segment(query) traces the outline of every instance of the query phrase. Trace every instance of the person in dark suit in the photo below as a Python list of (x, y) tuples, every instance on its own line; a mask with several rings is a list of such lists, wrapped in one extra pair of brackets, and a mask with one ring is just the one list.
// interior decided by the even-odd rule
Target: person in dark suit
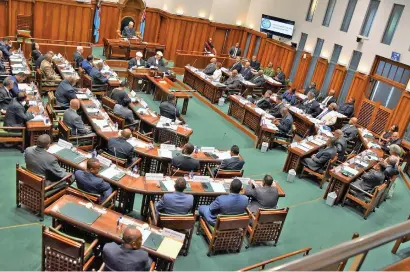
[(377, 186), (381, 185), (384, 181), (385, 177), (384, 172), (386, 168), (386, 166), (383, 162), (379, 162), (371, 169), (362, 175), (361, 178), (357, 179), (356, 181), (352, 182), (352, 185), (359, 188), (363, 190), (363, 191), (370, 192)]
[(275, 135), (282, 136), (280, 135), (287, 136), (292, 132), (293, 122), (293, 118), (291, 114), (289, 112), (288, 108), (284, 107), (280, 110), (280, 112), (282, 116), (281, 120), (276, 119), (274, 122), (274, 123), (277, 127), (279, 131)]
[(70, 101), (77, 98), (76, 94), (81, 90), (72, 86), (75, 86), (77, 82), (77, 78), (72, 76), (71, 76), (62, 81), (58, 86), (55, 92), (56, 103), (58, 107), (59, 106), (60, 106), (68, 108), (70, 104)]
[(10, 51), (12, 43), (11, 42), (9, 38), (5, 37), (3, 37), (2, 41), (0, 43), (0, 49), (3, 53), (3, 56), (7, 61), (9, 58), (12, 54)]
[(284, 73), (282, 71), (281, 67), (277, 67), (276, 72), (274, 78), (277, 81), (281, 83), (283, 84), (281, 85), (286, 85), (286, 77)]
[(129, 107), (129, 106), (131, 103), (131, 99), (127, 97), (123, 99), (121, 104), (115, 104), (113, 111), (114, 113), (115, 114), (125, 119), (125, 124), (128, 125), (134, 125), (129, 127), (132, 131), (133, 130), (135, 129), (135, 125), (139, 122), (136, 120), (135, 121), (134, 115), (132, 111)]
[(47, 53), (40, 56), (39, 57), (35, 62), (35, 68), (38, 69), (40, 68), (42, 62), (46, 57), (47, 54), (49, 54), (53, 56), (54, 56), (54, 53), (52, 51), (48, 51)]
[(40, 47), (38, 43), (33, 43), (32, 53), (31, 55), (34, 62), (34, 63), (36, 62), (38, 58), (42, 56), (42, 54), (40, 50)]
[(75, 170), (74, 174), (76, 181), (77, 186), (79, 189), (88, 193), (96, 194), (100, 194), (99, 203), (103, 203), (112, 193), (113, 191), (109, 183), (105, 182), (102, 178), (97, 176), (101, 169), (101, 164), (99, 160), (94, 158), (87, 159), (87, 171), (79, 170)]
[(108, 78), (107, 78), (101, 73), (102, 67), (103, 69), (103, 64), (102, 62), (98, 62), (94, 68), (93, 66), (90, 72), (90, 77), (92, 78), (93, 82), (93, 84), (101, 85), (109, 83), (108, 82)]
[(315, 82), (311, 82), (308, 87), (304, 90), (304, 94), (306, 95), (310, 92), (313, 92), (314, 93), (314, 97), (317, 98), (318, 94), (318, 92), (316, 88), (316, 84)]
[(218, 171), (221, 170), (234, 170), (232, 171), (238, 170), (242, 170), (243, 167), (245, 163), (241, 158), (240, 160), (240, 151), (238, 146), (234, 144), (231, 148), (230, 152), (231, 158), (222, 160), (221, 164), (218, 168), (214, 169), (214, 176), (216, 176)]
[(249, 183), (245, 188), (245, 195), (251, 197), (251, 201), (248, 206), (249, 210), (253, 213), (257, 212), (259, 208), (264, 209), (271, 209), (276, 208), (278, 200), (279, 195), (278, 194), (278, 190), (276, 186), (272, 186), (274, 181), (271, 175), (265, 175), (263, 179), (263, 183), (262, 187), (255, 187), (253, 183), (250, 180)]
[(160, 115), (170, 119), (175, 122), (176, 120), (177, 119), (182, 122), (182, 125), (186, 123), (184, 119), (181, 115), (179, 110), (176, 104), (176, 98), (174, 94), (168, 94), (167, 99), (167, 101), (161, 102), (160, 107)]
[(149, 271), (152, 261), (149, 256), (146, 250), (141, 249), (142, 241), (142, 235), (138, 228), (132, 227), (128, 227), (124, 230), (122, 238), (123, 242), (120, 246), (114, 242), (108, 243), (104, 245), (102, 256), (105, 264), (105, 271)]
[(264, 96), (260, 99), (255, 102), (256, 106), (264, 110), (268, 110), (272, 107), (272, 103), (270, 101), (270, 97), (272, 96), (272, 92), (271, 90), (267, 90), (264, 94)]
[(12, 87), (13, 89), (14, 82), (10, 77), (6, 77), (3, 81), (3, 85), (4, 86), (0, 87), (0, 110), (2, 114), (5, 114), (8, 107), (13, 98), (11, 92)]
[(139, 67), (145, 67), (146, 63), (145, 60), (142, 59), (143, 55), (140, 51), (136, 52), (136, 57), (131, 59), (128, 63), (128, 69)]
[(80, 67), (86, 72), (86, 74), (90, 75), (91, 71), (93, 67), (93, 59), (94, 59), (93, 55), (88, 55), (86, 59), (83, 59), (79, 66)]
[(27, 112), (28, 107), (27, 102), (27, 97), (25, 92), (20, 92), (10, 103), (6, 112), (5, 117), (4, 126), (9, 127), (24, 127), (27, 121), (28, 121), (34, 118), (34, 117), (33, 113)]
[(388, 153), (389, 151), (389, 146), (394, 144), (399, 146), (401, 145), (401, 141), (399, 132), (394, 132), (387, 142), (384, 143), (381, 147), (384, 152)]
[(386, 164), (386, 169), (384, 170), (384, 174), (386, 178), (387, 179), (391, 179), (399, 174), (398, 164), (399, 162), (399, 158), (395, 156), (390, 156), (384, 161)]
[(275, 117), (276, 118), (281, 118), (282, 116), (280, 112), (281, 109), (285, 106), (282, 100), (282, 96), (276, 96), (276, 104), (270, 109), (268, 113)]
[(134, 27), (134, 22), (132, 21), (130, 21), (128, 25), (129, 26), (125, 26), (122, 32), (122, 36), (125, 38), (136, 38), (136, 31)]
[(9, 74), (8, 66), (7, 68), (5, 62), (3, 58), (3, 53), (0, 49), (0, 75)]
[(355, 141), (357, 138), (358, 134), (358, 130), (356, 126), (357, 122), (357, 118), (356, 117), (352, 117), (349, 121), (349, 123), (343, 126), (341, 129), (344, 135), (344, 138), (348, 141)]
[(26, 148), (24, 155), (26, 166), (28, 170), (46, 179), (46, 186), (50, 185), (54, 182), (60, 181), (62, 179), (71, 174), (68, 173), (60, 166), (56, 157), (47, 151), (52, 141), (48, 134), (41, 134), (37, 139), (36, 144), (38, 145)]
[(322, 169), (326, 164), (328, 162), (332, 159), (337, 155), (337, 149), (335, 145), (335, 141), (336, 142), (335, 138), (329, 138), (327, 142), (327, 146), (326, 148), (321, 150), (310, 158), (306, 158), (302, 160), (302, 164), (306, 166), (310, 169), (316, 172), (323, 171), (323, 169)]
[(354, 111), (354, 107), (355, 99), (352, 97), (348, 99), (348, 102), (343, 104), (339, 109), (339, 113), (340, 113), (350, 118), (353, 115)]
[(203, 71), (206, 75), (213, 75), (213, 74), (216, 69), (216, 65), (217, 59), (215, 58), (211, 58), (210, 62), (205, 68)]
[(187, 188), (186, 181), (183, 177), (179, 177), (175, 182), (174, 188), (176, 192), (172, 193), (163, 194), (165, 195), (160, 199), (156, 205), (156, 208), (159, 213), (184, 215), (192, 212), (194, 199), (192, 194), (185, 194), (184, 191)]
[(309, 92), (306, 99), (305, 100), (302, 105), (303, 109), (304, 107), (304, 111), (306, 114), (310, 114), (313, 117), (317, 117), (322, 111), (320, 107), (320, 104), (315, 100), (313, 92)]
[(198, 171), (200, 168), (200, 162), (197, 160), (191, 157), (192, 154), (194, 150), (194, 146), (190, 143), (186, 143), (188, 144), (185, 144), (182, 150), (182, 154), (172, 158), (171, 165), (176, 169), (178, 169), (184, 171)]
[(255, 84), (256, 87), (262, 87), (265, 82), (264, 73), (263, 75), (263, 70), (259, 70), (255, 76), (249, 81), (254, 84)]
[(397, 124), (393, 124), (387, 131), (384, 131), (379, 139), (379, 144), (383, 144), (389, 140), (394, 132), (398, 132), (399, 130), (399, 126)]
[(165, 63), (163, 59), (163, 53), (161, 51), (157, 51), (155, 56), (150, 57), (147, 61), (146, 66), (147, 68), (154, 67), (159, 67), (157, 68), (165, 67)]
[(68, 126), (68, 128), (70, 128), (72, 136), (73, 135), (86, 135), (91, 133), (92, 132), (90, 128), (86, 126), (85, 125), (82, 120), (82, 119), (77, 113), (80, 107), (80, 101), (77, 99), (72, 99), (70, 102), (70, 107), (66, 110), (65, 111), (63, 115), (63, 120), (64, 124)]
[(231, 76), (223, 83), (226, 85), (225, 94), (226, 96), (229, 95), (230, 91), (236, 90), (240, 89), (242, 83), (240, 77), (238, 76), (238, 72), (237, 70), (233, 70), (231, 73)]
[(231, 66), (229, 70), (231, 71), (235, 70), (239, 73), (241, 72), (242, 68), (241, 58), (239, 56), (237, 57), (236, 58), (236, 62)]
[(127, 85), (128, 84), (124, 81), (121, 81), (120, 86), (112, 90), (111, 95), (110, 93), (110, 98), (116, 101), (116, 104), (122, 104), (122, 102), (124, 99), (129, 98), (129, 97), (125, 89)]
[(238, 46), (241, 44), (237, 43), (236, 42), (235, 46), (232, 46), (229, 51), (229, 55), (231, 58), (235, 58), (239, 56), (240, 58), (241, 54), (241, 48)]
[(240, 73), (243, 77), (246, 80), (250, 80), (253, 76), (252, 70), (250, 66), (250, 62), (246, 62), (244, 67), (242, 68)]
[(282, 96), (283, 101), (292, 104), (290, 105), (295, 105), (297, 103), (296, 90), (295, 88), (289, 87), (288, 90), (285, 91)]
[(25, 78), (26, 80), (26, 75), (22, 72), (20, 72), (14, 76), (10, 76), (10, 77), (14, 82), (13, 88), (11, 89), (11, 93), (13, 97), (17, 97), (17, 95), (20, 91), (18, 84), (24, 82)]
[(337, 148), (338, 159), (340, 162), (344, 162), (345, 154), (347, 146), (347, 140), (344, 138), (342, 130), (339, 129), (334, 131), (334, 136), (336, 140), (335, 142), (336, 150)]
[(326, 97), (319, 96), (317, 100), (323, 105), (325, 106), (329, 106), (332, 103), (336, 103), (335, 90), (331, 89)]
[(212, 54), (216, 56), (217, 54), (217, 52), (212, 42), (212, 38), (209, 38), (204, 44), (204, 51), (206, 55), (210, 55)]
[(82, 55), (84, 50), (82, 46), (77, 46), (76, 51), (74, 53), (73, 58), (74, 62), (74, 66), (77, 68), (78, 66), (79, 68), (84, 59)]
[(246, 208), (248, 204), (248, 198), (244, 195), (239, 194), (242, 188), (242, 182), (238, 179), (233, 179), (230, 186), (230, 195), (222, 195), (218, 197), (209, 205), (201, 205), (199, 208), (199, 215), (203, 217), (211, 227), (215, 225), (217, 218), (219, 214), (224, 215), (236, 215), (241, 214), (246, 212)]
[(260, 62), (258, 61), (256, 56), (252, 56), (250, 63), (251, 68), (257, 71), (260, 69)]
[(119, 137), (113, 137), (108, 140), (107, 145), (107, 150), (109, 154), (118, 158), (127, 160), (128, 165), (130, 165), (134, 162), (136, 155), (133, 147), (127, 140), (131, 138), (132, 135), (131, 130), (127, 128), (127, 129), (122, 130)]

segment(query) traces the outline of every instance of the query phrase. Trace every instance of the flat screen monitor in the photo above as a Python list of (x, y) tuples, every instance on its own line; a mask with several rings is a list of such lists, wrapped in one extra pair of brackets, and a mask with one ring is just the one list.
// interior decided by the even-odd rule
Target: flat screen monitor
[(288, 39), (292, 39), (293, 33), (294, 31), (295, 21), (288, 20), (275, 17), (263, 14), (262, 15), (261, 23), (260, 27), (260, 31), (268, 34), (286, 38)]

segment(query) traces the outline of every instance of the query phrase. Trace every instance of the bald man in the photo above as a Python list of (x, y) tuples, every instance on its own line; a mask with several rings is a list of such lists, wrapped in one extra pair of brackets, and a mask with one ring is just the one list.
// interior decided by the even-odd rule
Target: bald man
[(174, 187), (176, 192), (170, 193), (165, 194), (156, 205), (157, 212), (168, 214), (187, 214), (192, 212), (193, 204), (193, 200), (194, 202), (193, 196), (189, 194), (185, 194), (184, 191), (187, 186), (186, 181), (183, 177), (179, 177), (175, 182)]
[(128, 25), (129, 26), (125, 26), (122, 32), (122, 36), (125, 38), (136, 38), (136, 31), (134, 27), (134, 22), (132, 21), (130, 21)]
[(347, 141), (355, 141), (357, 138), (358, 134), (358, 130), (356, 126), (357, 122), (357, 118), (355, 117), (354, 117), (350, 119), (348, 124), (344, 125), (341, 130), (343, 133)]
[(338, 156), (338, 160), (342, 162), (344, 161), (346, 148), (347, 148), (347, 142), (342, 131), (342, 130), (339, 129), (334, 132), (335, 141), (335, 145), (337, 149)]
[(82, 46), (77, 46), (76, 52), (74, 54), (74, 61), (75, 67), (80, 67), (80, 65), (83, 60), (84, 59), (82, 55), (84, 50)]
[(63, 121), (71, 130), (71, 134), (74, 135), (86, 135), (92, 133), (91, 129), (84, 125), (84, 124), (81, 117), (77, 113), (80, 107), (80, 101), (77, 99), (72, 99), (70, 102), (70, 107), (66, 110), (65, 111), (63, 117)]
[(47, 134), (42, 134), (37, 139), (37, 145), (26, 148), (24, 155), (26, 166), (28, 170), (46, 179), (46, 186), (50, 185), (52, 182), (56, 182), (69, 175), (63, 168), (61, 168), (56, 157), (48, 152), (46, 150), (50, 147), (51, 141), (51, 137)]
[(123, 243), (119, 245), (114, 242), (109, 243), (104, 246), (103, 251), (103, 260), (105, 264), (105, 271), (149, 271), (152, 261), (148, 255), (147, 251), (141, 249), (142, 241), (142, 235), (140, 231), (136, 228), (131, 227), (127, 227), (124, 231), (122, 239), (123, 239)]
[(239, 47), (240, 45), (238, 41), (235, 45), (236, 46), (232, 46), (229, 51), (229, 55), (231, 58), (235, 58), (239, 56), (240, 58), (241, 54), (241, 48)]
[(51, 54), (53, 57), (54, 53), (52, 51), (48, 51), (47, 53), (42, 55), (35, 61), (35, 65), (36, 69), (40, 68), (42, 61), (46, 58), (46, 54)]
[(215, 58), (211, 58), (210, 62), (203, 71), (206, 75), (213, 75), (213, 74), (216, 69), (216, 65), (217, 59)]
[(109, 154), (118, 158), (122, 159), (126, 159), (129, 165), (133, 163), (133, 162), (136, 158), (135, 152), (133, 146), (126, 140), (130, 139), (132, 135), (131, 130), (127, 128), (121, 131), (120, 130), (120, 135), (117, 137), (110, 138), (107, 143), (107, 150)]
[(335, 91), (336, 90), (331, 89), (327, 95), (328, 96), (324, 96), (326, 97), (319, 96), (318, 100), (321, 104), (325, 106), (329, 106), (331, 103), (335, 103), (336, 102)]

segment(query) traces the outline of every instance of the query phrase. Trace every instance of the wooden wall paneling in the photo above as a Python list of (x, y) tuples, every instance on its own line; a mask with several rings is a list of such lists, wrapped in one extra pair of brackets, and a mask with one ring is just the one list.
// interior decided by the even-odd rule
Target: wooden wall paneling
[(7, 35), (7, 29), (8, 25), (7, 21), (7, 13), (6, 4), (5, 2), (1, 2), (0, 5), (0, 17), (2, 21), (2, 22), (0, 25), (0, 37), (8, 36)]
[[(9, 27), (10, 31), (8, 35), (12, 36), (16, 35), (17, 15), (33, 15), (33, 1), (27, 0), (13, 0), (11, 6), (11, 18), (9, 18)], [(1, 21), (5, 22), (5, 19)]]
[(260, 60), (263, 67), (267, 66), (269, 62), (273, 63), (274, 67), (281, 67), (287, 77), (289, 76), (295, 54), (295, 49), (289, 46), (282, 44), (271, 39), (263, 39), (263, 47), (259, 51)]
[[(213, 35), (213, 42), (216, 49), (218, 53), (219, 54), (225, 51), (226, 51), (224, 47), (225, 37), (227, 29), (223, 28), (216, 28)], [(229, 48), (230, 48), (229, 46), (228, 50), (229, 52)]]
[(336, 97), (338, 96), (340, 92), (347, 72), (346, 67), (339, 64), (337, 64), (334, 71), (330, 82), (329, 89), (330, 91), (331, 89), (335, 90), (335, 93)]
[[(118, 38), (117, 31), (120, 30), (118, 25), (120, 13), (120, 10), (118, 6), (115, 6), (106, 4), (102, 4), (101, 9), (101, 18), (99, 34), (99, 39), (98, 43), (102, 45), (103, 38), (112, 39)], [(150, 25), (150, 29), (146, 29), (145, 35), (149, 35), (154, 33), (155, 28), (155, 24), (153, 21)], [(94, 9), (91, 17), (94, 18)], [(91, 38), (93, 39), (93, 34)], [(144, 39), (145, 41), (145, 36)]]
[(369, 76), (365, 74), (358, 72), (357, 71), (354, 75), (352, 82), (347, 95), (346, 102), (349, 98), (353, 97), (355, 100), (355, 116), (357, 116), (359, 112), (359, 107), (356, 105), (361, 105), (362, 100), (364, 97), (364, 95), (369, 83)]
[(162, 30), (160, 29), (161, 25), (161, 15), (157, 12), (155, 12), (148, 10), (146, 12), (146, 23), (144, 37), (144, 41), (149, 42), (158, 42), (158, 37), (159, 39), (158, 33)]
[(249, 58), (250, 60), (253, 55), (253, 52), (256, 46), (257, 36), (253, 34), (251, 34), (251, 37), (249, 47), (247, 54), (246, 58), (247, 56), (248, 60)]
[(321, 89), (326, 73), (328, 65), (328, 60), (320, 57), (317, 62), (312, 78), (312, 81), (316, 83), (316, 87), (319, 91)]
[(398, 104), (395, 108), (389, 122), (386, 127), (388, 127), (394, 124), (398, 124), (399, 128), (399, 132), (402, 137), (405, 132), (407, 127), (410, 120), (410, 93), (408, 92), (403, 92)]
[[(163, 16), (160, 16), (160, 24), (158, 36), (158, 43), (163, 44), (167, 44), (166, 42), (168, 37), (167, 35), (169, 27), (169, 21), (172, 20)], [(167, 54), (167, 47), (164, 53)]]
[(372, 117), (371, 125), (369, 125), (369, 130), (378, 135), (380, 135), (385, 131), (393, 112), (392, 110), (379, 105), (379, 107), (374, 113)]
[(264, 55), (263, 53), (265, 52), (265, 48), (267, 43), (267, 38), (263, 37), (261, 39), (259, 50), (257, 55), (257, 59), (260, 61), (261, 65), (262, 66), (263, 66), (262, 63), (262, 59)]
[(298, 90), (302, 89), (309, 66), (312, 58), (311, 53), (307, 52), (303, 52), (302, 56), (301, 54), (301, 59), (298, 66), (297, 70), (292, 86)]

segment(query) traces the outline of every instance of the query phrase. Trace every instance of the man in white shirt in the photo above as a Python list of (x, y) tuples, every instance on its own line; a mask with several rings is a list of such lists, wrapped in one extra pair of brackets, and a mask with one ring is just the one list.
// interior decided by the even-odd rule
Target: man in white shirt
[[(335, 91), (335, 90), (331, 89), (333, 90), (330, 90), (327, 96), (322, 100), (321, 99), (321, 104), (327, 107), (328, 106), (332, 103), (336, 102)], [(319, 99), (320, 101), (320, 98)]]
[(216, 69), (213, 73), (211, 77), (213, 81), (215, 81), (219, 82), (221, 78), (222, 74), (222, 69), (221, 71), (222, 65), (219, 61), (216, 65)]
[(338, 111), (337, 113), (338, 107), (336, 103), (333, 103), (329, 105), (327, 109), (323, 110), (321, 114), (316, 118), (320, 120), (321, 120), (324, 125), (329, 126), (333, 125), (336, 123), (338, 116)]

